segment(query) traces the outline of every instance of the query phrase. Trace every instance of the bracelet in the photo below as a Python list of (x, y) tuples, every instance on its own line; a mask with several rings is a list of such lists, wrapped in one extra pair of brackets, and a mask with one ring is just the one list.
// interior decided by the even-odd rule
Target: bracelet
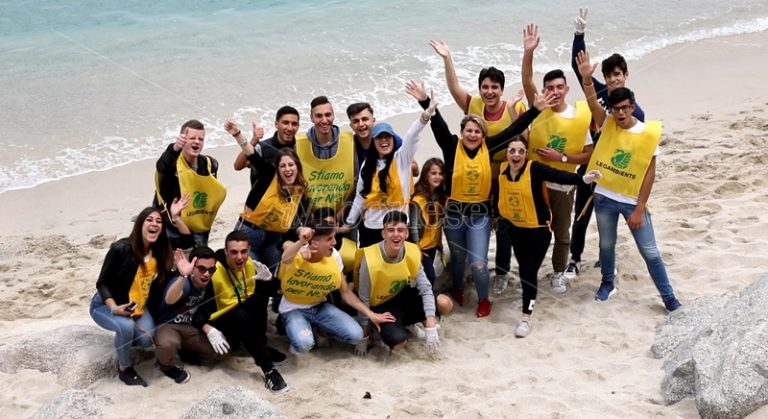
[(241, 134), (241, 130), (240, 129), (234, 134), (231, 135), (236, 138)]
[(593, 85), (593, 83), (584, 83), (583, 81), (582, 85), (586, 87), (594, 86)]

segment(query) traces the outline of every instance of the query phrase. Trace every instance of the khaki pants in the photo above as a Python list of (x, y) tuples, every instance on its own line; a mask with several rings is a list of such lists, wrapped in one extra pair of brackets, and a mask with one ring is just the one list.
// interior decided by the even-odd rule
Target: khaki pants
[(204, 362), (213, 362), (221, 358), (215, 352), (205, 334), (198, 329), (190, 325), (168, 323), (162, 325), (157, 329), (155, 341), (156, 349), (156, 356), (160, 366), (169, 367), (175, 365), (178, 352), (181, 349), (195, 354)]
[(554, 272), (564, 272), (568, 262), (570, 241), (571, 214), (573, 207), (574, 188), (568, 193), (547, 188), (549, 198), (552, 216), (551, 227), (555, 241), (553, 248), (552, 259), (552, 264)]

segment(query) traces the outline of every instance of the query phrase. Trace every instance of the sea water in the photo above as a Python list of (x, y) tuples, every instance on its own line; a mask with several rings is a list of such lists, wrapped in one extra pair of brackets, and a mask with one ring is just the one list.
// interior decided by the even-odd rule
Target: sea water
[[(406, 80), (425, 80), (445, 104), (450, 103), (441, 60), (428, 45), (429, 39), (444, 39), (451, 48), (460, 83), (475, 93), (477, 72), (490, 64), (504, 70), (508, 84), (519, 82), (523, 27), (531, 21), (539, 25), (541, 42), (534, 60), (537, 71), (569, 67), (574, 18), (584, 3), (546, 0), (490, 0), (474, 2), (456, 0), (322, 1), (296, 0), (272, 1), (70, 1), (21, 0), (0, 2), (0, 193), (95, 170), (103, 170), (143, 159), (157, 159), (183, 122), (196, 117), (207, 125), (206, 149), (233, 143), (220, 126), (231, 115), (244, 125), (256, 120), (270, 134), (275, 111), (285, 103), (296, 107), (302, 115), (302, 128), (308, 127), (309, 100), (318, 95), (327, 95), (335, 106), (337, 125), (347, 124), (344, 110), (352, 102), (369, 101), (379, 119), (418, 110), (416, 103), (403, 92)], [(768, 3), (763, 0), (735, 0), (727, 3), (717, 0), (620, 2), (599, 0), (588, 2), (587, 45), (595, 60), (618, 51), (631, 61), (668, 45), (721, 36), (768, 30)]]

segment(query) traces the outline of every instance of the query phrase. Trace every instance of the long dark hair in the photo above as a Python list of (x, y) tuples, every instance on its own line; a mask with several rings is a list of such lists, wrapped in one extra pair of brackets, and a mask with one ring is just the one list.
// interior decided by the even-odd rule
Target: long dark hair
[(296, 187), (299, 193), (303, 194), (307, 187), (307, 182), (303, 175), (303, 166), (298, 156), (294, 150), (285, 146), (276, 153), (273, 163), (276, 171), (275, 174), (277, 177), (278, 184), (280, 187), (280, 193), (284, 198), (288, 198), (291, 193), (283, 188), (290, 185), (284, 185), (279, 173), (279, 163), (284, 156), (290, 157), (296, 165), (296, 176), (293, 186)]
[[(145, 207), (137, 216), (130, 234), (129, 238), (132, 254), (143, 271), (146, 272), (146, 266), (144, 258), (149, 254), (145, 251), (142, 233), (143, 225), (147, 217), (154, 212), (157, 212), (159, 216), (161, 211), (153, 207)], [(162, 226), (157, 240), (150, 245), (150, 249), (157, 262), (157, 270), (158, 280), (164, 281), (167, 271), (173, 267), (172, 249), (164, 226)]]
[[(371, 191), (373, 181), (373, 177), (376, 171), (377, 162), (378, 158), (378, 154), (375, 149), (370, 149), (363, 164), (360, 175), (363, 180), (363, 188), (361, 195), (365, 198)], [(395, 153), (394, 150), (384, 157), (385, 165), (378, 175), (379, 179), (379, 187), (382, 192), (387, 193), (389, 172), (390, 167), (394, 158)], [(394, 142), (394, 136), (392, 141)]]
[[(447, 199), (445, 188), (446, 178), (447, 174), (444, 162), (438, 158), (430, 158), (423, 164), (420, 177), (414, 186), (413, 196), (421, 196), (425, 198), (427, 202), (427, 210), (430, 224), (435, 224), (437, 221), (439, 210), (444, 204)], [(443, 174), (443, 182), (432, 192), (429, 182), (429, 173), (433, 166), (438, 166)]]

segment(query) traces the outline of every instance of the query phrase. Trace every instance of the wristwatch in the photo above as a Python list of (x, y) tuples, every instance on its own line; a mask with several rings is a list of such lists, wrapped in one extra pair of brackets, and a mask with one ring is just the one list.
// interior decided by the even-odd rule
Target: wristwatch
[(560, 159), (562, 163), (566, 163), (568, 162), (568, 158), (566, 154), (564, 153), (562, 153), (561, 159)]

